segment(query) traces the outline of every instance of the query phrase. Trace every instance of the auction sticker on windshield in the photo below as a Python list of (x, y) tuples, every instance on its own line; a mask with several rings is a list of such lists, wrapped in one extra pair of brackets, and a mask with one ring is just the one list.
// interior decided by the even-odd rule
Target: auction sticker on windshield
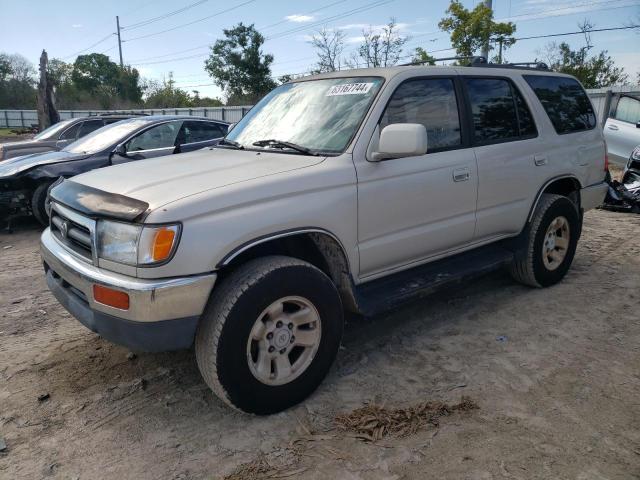
[(349, 83), (332, 86), (327, 93), (326, 96), (352, 95), (357, 94), (367, 94), (374, 84), (375, 83), (372, 82), (368, 83)]

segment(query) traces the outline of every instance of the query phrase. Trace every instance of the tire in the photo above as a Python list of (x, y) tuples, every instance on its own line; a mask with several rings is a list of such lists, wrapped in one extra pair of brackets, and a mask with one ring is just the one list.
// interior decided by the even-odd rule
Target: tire
[[(302, 401), (316, 389), (328, 372), (337, 354), (343, 331), (343, 309), (338, 291), (328, 276), (307, 262), (285, 256), (269, 256), (247, 262), (221, 281), (214, 289), (196, 332), (195, 347), (197, 361), (202, 377), (215, 394), (232, 407), (248, 413), (264, 415), (282, 411)], [(295, 334), (305, 337), (310, 333), (316, 340), (313, 347), (294, 346)], [(318, 318), (318, 322), (292, 327), (286, 318)], [(279, 338), (288, 346), (285, 327), (290, 329), (290, 346), (267, 354)], [(279, 366), (285, 357), (290, 364), (298, 366), (298, 370), (287, 377)], [(254, 340), (255, 332), (271, 330), (271, 341), (260, 335), (261, 341)], [(262, 354), (279, 356), (267, 361), (268, 367), (260, 369)], [(265, 310), (282, 303), (282, 311), (275, 307), (273, 316)], [(287, 324), (277, 328), (283, 318)], [(291, 353), (280, 353), (290, 347)]]
[[(581, 220), (577, 205), (566, 197), (554, 194), (543, 194), (537, 206), (532, 219), (526, 227), (523, 236), (524, 245), (516, 254), (513, 262), (510, 267), (510, 273), (516, 281), (534, 287), (547, 287), (555, 284), (563, 279), (570, 267), (574, 257), (577, 243), (581, 233)], [(564, 225), (562, 229), (556, 230), (556, 236), (547, 244), (549, 230), (553, 230), (557, 225)], [(563, 253), (560, 249), (560, 241), (564, 236), (566, 247)], [(565, 236), (568, 231), (568, 242)], [(557, 222), (552, 228), (552, 222)]]
[(34, 191), (32, 198), (31, 207), (33, 215), (40, 224), (44, 226), (49, 226), (49, 216), (46, 207), (48, 191), (52, 183), (45, 182), (38, 185)]

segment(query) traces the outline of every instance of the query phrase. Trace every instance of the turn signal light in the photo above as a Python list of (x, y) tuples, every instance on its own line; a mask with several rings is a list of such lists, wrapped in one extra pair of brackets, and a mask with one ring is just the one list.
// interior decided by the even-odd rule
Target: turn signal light
[(123, 310), (128, 310), (130, 305), (129, 294), (100, 285), (94, 284), (93, 287), (93, 292), (94, 300), (97, 302), (105, 305)]
[(152, 257), (154, 262), (160, 262), (168, 259), (171, 253), (176, 233), (174, 229), (164, 228), (156, 232), (153, 244)]

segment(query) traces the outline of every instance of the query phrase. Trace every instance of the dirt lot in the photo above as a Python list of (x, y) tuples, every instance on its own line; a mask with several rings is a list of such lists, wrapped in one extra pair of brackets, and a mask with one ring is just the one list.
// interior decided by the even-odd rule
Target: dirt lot
[[(564, 283), (543, 291), (521, 287), (499, 272), (463, 289), (452, 290), (377, 319), (351, 319), (336, 365), (322, 387), (303, 405), (271, 417), (251, 417), (227, 409), (203, 384), (191, 353), (141, 354), (130, 359), (126, 350), (103, 341), (67, 315), (46, 289), (39, 262), (37, 227), (28, 224), (12, 235), (0, 234), (0, 435), (8, 446), (0, 455), (0, 478), (123, 479), (159, 478), (448, 479), (640, 479), (640, 223), (640, 217), (599, 211), (589, 213), (574, 265)], [(354, 432), (337, 429), (335, 418), (373, 401), (391, 408), (412, 406), (427, 401), (459, 402), (464, 395), (480, 408), (439, 417), (409, 436), (387, 436), (375, 442), (362, 441)]]

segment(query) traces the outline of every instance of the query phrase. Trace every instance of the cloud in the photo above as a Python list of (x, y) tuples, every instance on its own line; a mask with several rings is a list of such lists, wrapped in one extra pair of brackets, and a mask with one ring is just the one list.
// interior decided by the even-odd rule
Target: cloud
[(315, 17), (308, 15), (292, 14), (294, 15), (289, 15), (285, 17), (285, 19), (291, 22), (299, 23), (303, 23), (312, 21)]
[(72, 24), (72, 28), (82, 28), (83, 26), (83, 24)]

